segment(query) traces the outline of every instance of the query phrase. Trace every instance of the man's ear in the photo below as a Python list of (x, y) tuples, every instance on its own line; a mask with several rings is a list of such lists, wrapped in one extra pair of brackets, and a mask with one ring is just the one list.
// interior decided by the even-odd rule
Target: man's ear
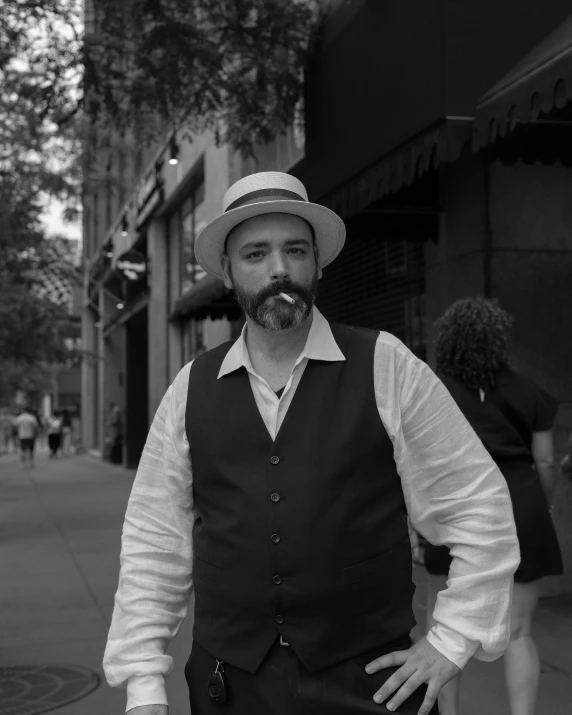
[(318, 280), (320, 280), (321, 279), (323, 274), (322, 269), (320, 265), (319, 258), (319, 250), (317, 245), (314, 241), (313, 247), (314, 255), (316, 263), (317, 268)]
[(233, 284), (231, 276), (230, 260), (227, 254), (223, 254), (221, 258), (221, 265), (223, 273), (223, 280), (224, 284), (227, 289), (233, 289)]

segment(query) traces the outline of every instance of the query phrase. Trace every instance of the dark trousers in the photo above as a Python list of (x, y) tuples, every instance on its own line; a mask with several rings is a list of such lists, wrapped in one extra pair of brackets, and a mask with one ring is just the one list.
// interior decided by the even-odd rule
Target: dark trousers
[(60, 448), (61, 446), (61, 442), (62, 434), (48, 434), (48, 445), (52, 455), (55, 456)]
[[(373, 701), (373, 696), (397, 668), (388, 668), (369, 676), (365, 671), (365, 665), (385, 653), (408, 648), (410, 644), (409, 636), (405, 636), (391, 643), (312, 674), (307, 671), (290, 647), (281, 645), (278, 638), (255, 675), (225, 663), (224, 668), (228, 694), (227, 702), (222, 705), (212, 704), (207, 691), (207, 676), (216, 668), (216, 659), (194, 641), (185, 669), (185, 676), (189, 687), (191, 715), (362, 715), (390, 713), (383, 702), (380, 706)], [(426, 686), (422, 686), (394, 712), (410, 715), (417, 715), (426, 691)], [(436, 704), (431, 711), (431, 715), (438, 715), (438, 709)]]

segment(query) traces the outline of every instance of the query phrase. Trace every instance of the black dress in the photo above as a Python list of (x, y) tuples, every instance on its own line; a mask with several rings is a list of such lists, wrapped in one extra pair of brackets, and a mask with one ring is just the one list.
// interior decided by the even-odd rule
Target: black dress
[[(506, 480), (511, 497), (521, 554), (521, 562), (515, 574), (515, 582), (529, 582), (548, 575), (560, 575), (563, 571), (561, 554), (545, 495), (535, 468), (531, 450), (532, 432), (552, 429), (558, 405), (556, 400), (530, 380), (511, 370), (500, 374), (494, 391), (486, 391), (482, 401), (479, 391), (473, 391), (457, 380), (441, 374), (440, 378), (496, 463)], [(428, 544), (425, 553), (425, 564), (429, 573), (447, 575), (451, 561), (447, 547)]]

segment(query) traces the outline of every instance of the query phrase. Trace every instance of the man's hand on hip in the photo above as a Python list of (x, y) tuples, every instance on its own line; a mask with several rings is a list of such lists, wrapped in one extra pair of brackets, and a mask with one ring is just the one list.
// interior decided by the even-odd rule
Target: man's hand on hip
[(159, 704), (153, 704), (149, 705), (138, 706), (127, 711), (125, 715), (169, 715), (169, 709), (167, 705)]
[(454, 677), (460, 673), (460, 669), (436, 649), (423, 637), (408, 650), (392, 652), (374, 660), (366, 666), (366, 672), (373, 673), (388, 667), (401, 666), (375, 694), (374, 700), (379, 703), (383, 702), (393, 693), (397, 692), (386, 705), (387, 709), (394, 710), (403, 702), (420, 686), (425, 683), (428, 685), (425, 698), (417, 715), (428, 715), (438, 696), (440, 689)]

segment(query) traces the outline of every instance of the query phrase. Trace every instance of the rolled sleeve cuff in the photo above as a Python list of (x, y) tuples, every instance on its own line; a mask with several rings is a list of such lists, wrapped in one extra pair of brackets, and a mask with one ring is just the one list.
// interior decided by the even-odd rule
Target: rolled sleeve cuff
[(458, 667), (462, 669), (479, 648), (479, 643), (470, 640), (466, 638), (461, 634), (440, 624), (432, 628), (427, 634), (427, 641), (443, 655)]
[(160, 674), (155, 675), (133, 676), (129, 678), (127, 685), (127, 701), (126, 712), (135, 707), (146, 705), (168, 705), (165, 686), (164, 676)]

